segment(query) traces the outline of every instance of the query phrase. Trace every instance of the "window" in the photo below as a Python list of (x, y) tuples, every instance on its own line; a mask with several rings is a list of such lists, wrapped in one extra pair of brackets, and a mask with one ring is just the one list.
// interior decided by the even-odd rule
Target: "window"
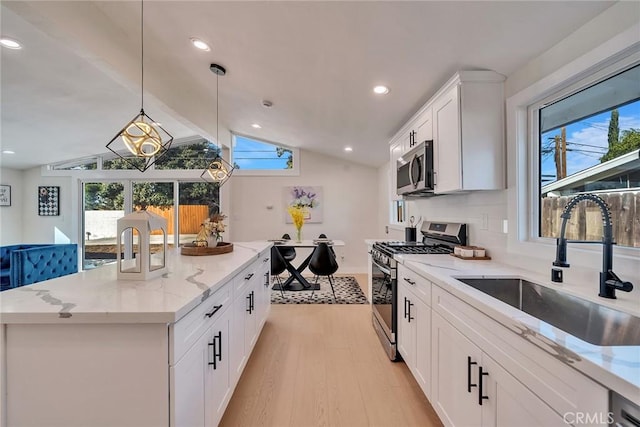
[(244, 136), (233, 134), (233, 144), (232, 161), (237, 170), (233, 173), (244, 174), (249, 171), (258, 171), (263, 172), (272, 170), (271, 174), (284, 175), (288, 175), (298, 171), (298, 150), (280, 145)]
[[(640, 66), (636, 65), (607, 78), (579, 88), (559, 99), (549, 99), (534, 108), (537, 118), (539, 181), (539, 237), (558, 237), (561, 221), (560, 214), (572, 196), (583, 193), (596, 193), (609, 204), (614, 224), (614, 239), (619, 246), (640, 247), (638, 224), (634, 219), (640, 212), (635, 211), (640, 195), (640, 80)], [(602, 235), (602, 221), (598, 208), (589, 202), (573, 210), (566, 238), (584, 240), (600, 240)]]

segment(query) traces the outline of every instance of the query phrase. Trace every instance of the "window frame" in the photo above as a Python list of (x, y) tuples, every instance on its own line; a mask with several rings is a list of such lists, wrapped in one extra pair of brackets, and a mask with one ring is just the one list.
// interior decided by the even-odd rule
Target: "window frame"
[(236, 137), (242, 137), (251, 139), (260, 142), (273, 145), (277, 147), (282, 147), (291, 150), (293, 158), (293, 167), (289, 169), (268, 170), (262, 169), (244, 169), (240, 168), (234, 170), (233, 174), (240, 176), (300, 176), (300, 166), (301, 158), (299, 149), (294, 147), (289, 146), (262, 138), (258, 138), (253, 136), (232, 131), (231, 134), (231, 147), (229, 151), (229, 154), (232, 164), (234, 164), (234, 159), (233, 154), (236, 142)]
[[(551, 261), (555, 253), (556, 239), (548, 237), (539, 237), (540, 211), (540, 170), (538, 109), (552, 100), (559, 100), (579, 90), (593, 85), (640, 63), (640, 45), (637, 41), (636, 27), (632, 27), (622, 33), (509, 97), (506, 101), (508, 154), (508, 174), (509, 190), (507, 216), (507, 252), (529, 258), (534, 254), (535, 258)], [(574, 245), (573, 249), (585, 254), (581, 259), (575, 258), (571, 261), (577, 265), (592, 267), (600, 263), (602, 248), (598, 245)], [(640, 248), (614, 246), (614, 254), (622, 260), (637, 261), (640, 252)]]

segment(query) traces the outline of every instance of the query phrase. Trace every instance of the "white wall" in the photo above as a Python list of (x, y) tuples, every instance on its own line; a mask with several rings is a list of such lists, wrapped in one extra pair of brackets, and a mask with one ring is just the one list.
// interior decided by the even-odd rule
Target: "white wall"
[(23, 192), (22, 171), (6, 168), (0, 168), (0, 185), (11, 185), (11, 206), (0, 206), (0, 245), (4, 245), (17, 244), (22, 242), (22, 231), (23, 221), (22, 217), (23, 205)]
[[(367, 269), (367, 250), (364, 240), (380, 234), (378, 227), (377, 213), (379, 190), (379, 177), (375, 168), (367, 167), (343, 160), (301, 150), (300, 154), (301, 166), (301, 175), (296, 177), (242, 176), (233, 176), (227, 185), (231, 185), (231, 215), (229, 219), (231, 231), (230, 239), (236, 241), (280, 238), (284, 232), (295, 236), (295, 229), (292, 224), (284, 224), (285, 208), (283, 198), (283, 187), (296, 185), (309, 186), (323, 186), (323, 211), (324, 221), (320, 224), (305, 223), (302, 230), (303, 239), (317, 238), (320, 233), (325, 233), (328, 237), (345, 241), (345, 246), (336, 250), (341, 273), (365, 273)], [(305, 250), (297, 250), (298, 256), (294, 264), (304, 259)]]
[[(22, 205), (22, 230), (21, 243), (78, 243), (77, 236), (78, 212), (72, 208), (78, 198), (77, 191), (72, 185), (72, 177), (42, 177), (40, 168), (33, 168), (22, 172), (23, 186), (20, 196), (23, 200)], [(60, 216), (38, 216), (38, 186), (46, 186), (60, 186), (59, 200)]]
[[(433, 220), (469, 223), (469, 243), (486, 247), (493, 258), (503, 262), (538, 271), (549, 269), (554, 258), (554, 248), (552, 244), (532, 246), (524, 252), (511, 252), (508, 244), (509, 236), (502, 232), (503, 220), (509, 218), (509, 233), (514, 233), (516, 229), (515, 218), (510, 218), (509, 208), (517, 196), (514, 179), (510, 179), (508, 190), (441, 196), (408, 201), (409, 214)], [(640, 13), (640, 4), (636, 2), (621, 2), (614, 5), (561, 42), (551, 48), (508, 77), (505, 83), (505, 94), (509, 97), (524, 89), (535, 85), (550, 74), (627, 30), (638, 24)], [(574, 267), (565, 271), (565, 279), (572, 276), (584, 279), (585, 285), (597, 292), (597, 275), (600, 269), (601, 248), (596, 245), (584, 250), (573, 245), (569, 250), (569, 260)], [(638, 257), (619, 256), (614, 252), (614, 270), (630, 281), (640, 276)], [(388, 179), (389, 164), (378, 169), (380, 181)], [(510, 139), (506, 142), (511, 161), (516, 142)], [(381, 199), (380, 212), (388, 212), (388, 197)], [(515, 161), (507, 163), (509, 177), (515, 174)], [(378, 228), (384, 225), (389, 218), (386, 214)], [(483, 215), (487, 217), (487, 228), (483, 227)]]

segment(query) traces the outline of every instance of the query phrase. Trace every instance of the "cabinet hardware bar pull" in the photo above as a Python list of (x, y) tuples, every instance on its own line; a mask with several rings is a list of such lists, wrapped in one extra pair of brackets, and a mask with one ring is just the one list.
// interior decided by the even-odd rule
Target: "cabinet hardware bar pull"
[(245, 276), (244, 280), (250, 280), (254, 275), (254, 273), (252, 273), (248, 274), (247, 276)]
[(471, 388), (477, 386), (477, 384), (472, 384), (471, 381), (472, 365), (476, 365), (478, 363), (476, 362), (472, 362), (471, 357), (469, 356), (467, 357), (468, 361), (468, 368), (467, 366), (468, 379), (467, 383), (468, 393), (471, 393)]
[(410, 324), (411, 320), (414, 320), (415, 318), (411, 316), (411, 308), (414, 304), (409, 301), (411, 300), (408, 300), (408, 321)]
[(253, 290), (250, 295), (251, 295), (251, 302), (250, 300), (251, 310), (254, 311), (255, 309), (255, 294)]
[(249, 304), (248, 303), (248, 308), (246, 310), (250, 315), (252, 312), (251, 293), (247, 295), (246, 298), (247, 299)]
[(265, 263), (269, 261), (269, 258), (264, 258), (263, 261), (263, 263)]
[(412, 285), (415, 285), (416, 283), (416, 282), (410, 279), (405, 277), (404, 280)]
[(223, 305), (221, 304), (219, 305), (214, 306), (212, 311), (205, 314), (206, 316), (210, 318), (214, 315), (221, 309)]
[[(214, 371), (217, 367), (216, 362), (216, 341), (215, 336), (212, 341), (213, 342), (208, 343), (209, 348), (210, 350), (212, 346), (213, 348), (213, 360), (208, 362), (208, 365), (213, 365), (213, 367)], [(209, 354), (211, 354), (211, 351), (209, 351)]]
[[(218, 353), (216, 354), (214, 354), (214, 361), (216, 356), (218, 357), (218, 361), (222, 362), (222, 334), (220, 330), (215, 338), (214, 336), (214, 341), (217, 337), (218, 343)], [(214, 368), (215, 370), (215, 365)]]
[(479, 382), (478, 397), (478, 401), (479, 405), (483, 406), (483, 400), (487, 399), (488, 401), (489, 397), (484, 395), (483, 388), (483, 377), (489, 375), (489, 373), (482, 370), (484, 369), (480, 365), (479, 370)]
[(265, 272), (264, 275), (265, 277), (265, 281), (264, 286), (267, 287), (269, 286), (269, 272)]
[(404, 297), (404, 314), (403, 318), (407, 319), (407, 301), (408, 301), (406, 297)]

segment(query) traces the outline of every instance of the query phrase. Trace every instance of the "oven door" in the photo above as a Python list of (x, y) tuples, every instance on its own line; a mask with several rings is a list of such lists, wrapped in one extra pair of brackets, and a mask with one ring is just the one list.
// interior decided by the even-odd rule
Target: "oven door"
[(376, 261), (372, 261), (372, 269), (371, 273), (372, 281), (372, 304), (374, 320), (374, 325), (381, 340), (387, 340), (383, 344), (387, 349), (392, 360), (396, 359), (395, 350), (397, 325), (397, 286), (396, 269), (377, 264)]

